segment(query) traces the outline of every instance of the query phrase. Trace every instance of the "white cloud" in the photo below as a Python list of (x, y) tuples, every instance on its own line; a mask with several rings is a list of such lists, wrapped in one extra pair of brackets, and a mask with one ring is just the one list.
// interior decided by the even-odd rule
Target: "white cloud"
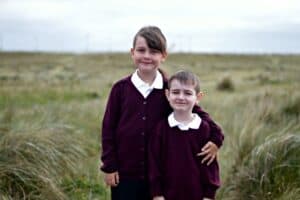
[(67, 40), (71, 38), (85, 38), (89, 37), (91, 41), (98, 42), (102, 40), (111, 41), (118, 41), (127, 40), (124, 43), (128, 44), (127, 39), (131, 40), (135, 32), (142, 26), (151, 24), (160, 26), (165, 33), (171, 37), (171, 40), (176, 40), (176, 38), (197, 37), (229, 37), (231, 33), (248, 32), (252, 34), (257, 33), (264, 33), (278, 31), (288, 32), (291, 29), (295, 29), (300, 23), (300, 1), (294, 0), (251, 0), (247, 1), (237, 0), (228, 0), (224, 1), (214, 0), (163, 0), (142, 1), (134, 0), (127, 1), (113, 0), (108, 1), (100, 0), (88, 0), (86, 1), (74, 0), (0, 0), (0, 36), (30, 34), (43, 38), (57, 34), (63, 39)]

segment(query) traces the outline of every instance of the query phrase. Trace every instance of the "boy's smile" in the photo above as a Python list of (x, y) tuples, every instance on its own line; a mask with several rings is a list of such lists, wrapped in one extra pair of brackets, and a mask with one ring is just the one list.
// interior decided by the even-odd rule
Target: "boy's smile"
[(170, 105), (174, 110), (174, 112), (178, 112), (191, 113), (194, 106), (198, 101), (199, 99), (194, 87), (194, 85), (186, 83), (182, 83), (175, 79), (171, 82), (170, 88), (166, 93), (168, 101), (169, 101)]

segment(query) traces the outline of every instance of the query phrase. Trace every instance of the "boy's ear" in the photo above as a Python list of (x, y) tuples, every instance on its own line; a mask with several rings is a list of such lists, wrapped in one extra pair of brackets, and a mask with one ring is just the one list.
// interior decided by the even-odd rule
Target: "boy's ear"
[(202, 100), (203, 95), (204, 97), (204, 92), (202, 92), (200, 91), (197, 95), (197, 102), (198, 104), (201, 98)]

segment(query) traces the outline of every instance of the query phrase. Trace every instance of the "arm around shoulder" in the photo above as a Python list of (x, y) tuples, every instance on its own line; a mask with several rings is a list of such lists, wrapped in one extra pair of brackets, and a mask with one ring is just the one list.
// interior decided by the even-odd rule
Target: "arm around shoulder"
[(221, 128), (211, 119), (208, 113), (202, 110), (200, 106), (196, 105), (193, 109), (193, 112), (197, 113), (203, 120), (207, 121), (210, 127), (210, 141), (211, 141), (215, 144), (216, 144), (219, 149), (222, 146), (224, 138), (224, 133), (223, 133)]

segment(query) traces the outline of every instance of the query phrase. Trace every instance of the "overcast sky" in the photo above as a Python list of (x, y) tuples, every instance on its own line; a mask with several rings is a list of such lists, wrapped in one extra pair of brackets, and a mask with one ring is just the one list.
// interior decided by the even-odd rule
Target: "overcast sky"
[(0, 0), (0, 49), (12, 51), (60, 51), (83, 52), (114, 51), (128, 51), (131, 47), (133, 37), (140, 27), (147, 25), (158, 25), (167, 37), (169, 51), (173, 52), (180, 51), (188, 52), (229, 53), (300, 53), (300, 0), (227, 0), (223, 1), (217, 0), (153, 0), (147, 1), (133, 0), (24, 0)]

